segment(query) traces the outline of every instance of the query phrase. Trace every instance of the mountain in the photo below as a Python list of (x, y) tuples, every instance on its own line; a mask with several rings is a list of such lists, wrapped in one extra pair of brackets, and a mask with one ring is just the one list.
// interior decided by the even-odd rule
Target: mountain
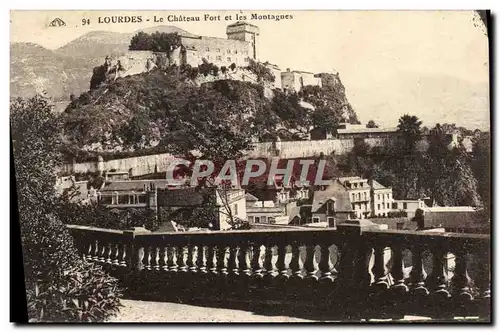
[(11, 85), (11, 97), (28, 97), (44, 91), (58, 103), (69, 101), (70, 94), (78, 95), (88, 90), (93, 68), (102, 63), (107, 55), (118, 57), (128, 50), (129, 42), (133, 35), (140, 31), (151, 33), (158, 31), (168, 33), (176, 32), (184, 36), (196, 36), (175, 26), (158, 26), (139, 30), (129, 33), (121, 33), (105, 31), (92, 31), (78, 38), (55, 50), (50, 50), (34, 43), (11, 43)]
[(10, 89), (11, 97), (26, 97), (45, 92), (56, 101), (69, 100), (70, 93), (77, 95), (88, 88), (93, 66), (89, 59), (81, 58), (74, 58), (60, 54), (36, 44), (30, 43), (13, 43), (10, 47), (11, 55), (10, 78)]
[(396, 126), (400, 117), (405, 114), (415, 115), (422, 120), (424, 126), (432, 127), (437, 123), (454, 123), (458, 126), (463, 126), (469, 129), (478, 129), (486, 130), (490, 129), (489, 96), (489, 86), (487, 82), (481, 83), (473, 82), (452, 76), (435, 74), (426, 74), (411, 72), (405, 72), (373, 83), (368, 86), (350, 87), (349, 99), (364, 124), (371, 119), (384, 126)]
[(90, 32), (72, 41), (56, 50), (57, 53), (67, 56), (78, 57), (92, 58), (96, 60), (100, 63), (102, 58), (108, 55), (113, 56), (118, 56), (127, 51), (131, 38), (137, 33), (141, 31), (147, 33), (153, 33), (157, 31), (167, 33), (178, 33), (183, 36), (197, 37), (195, 35), (174, 26), (157, 26), (138, 30), (131, 33), (121, 33), (105, 31), (96, 31)]

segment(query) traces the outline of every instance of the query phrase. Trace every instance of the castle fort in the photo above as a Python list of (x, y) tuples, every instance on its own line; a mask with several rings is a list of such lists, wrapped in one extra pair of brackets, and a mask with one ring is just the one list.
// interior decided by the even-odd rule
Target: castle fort
[[(181, 35), (181, 42), (182, 46), (174, 50), (170, 56), (170, 64), (180, 65), (188, 65), (195, 67), (202, 64), (204, 60), (217, 66), (229, 68), (233, 63), (237, 69), (226, 75), (225, 79), (231, 79), (249, 81), (257, 81), (256, 76), (243, 69), (249, 66), (251, 60), (259, 62), (258, 51), (258, 43), (260, 31), (258, 26), (245, 22), (241, 21), (228, 25), (226, 29), (227, 38), (211, 37), (207, 36)], [(267, 67), (275, 77), (275, 82), (268, 83), (268, 87), (297, 92), (304, 86), (311, 85), (321, 86), (326, 85), (335, 85), (338, 81), (338, 74), (328, 73), (315, 73), (304, 71), (287, 69), (283, 71), (276, 65), (265, 62), (261, 64)], [(119, 76), (127, 76), (137, 74), (149, 70), (148, 60), (161, 65), (165, 60), (164, 55), (148, 51), (130, 51), (118, 59), (126, 70)]]

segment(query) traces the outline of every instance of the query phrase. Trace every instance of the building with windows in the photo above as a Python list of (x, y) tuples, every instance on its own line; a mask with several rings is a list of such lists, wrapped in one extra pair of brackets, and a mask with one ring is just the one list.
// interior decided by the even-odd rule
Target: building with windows
[(371, 184), (371, 199), (372, 197), (371, 206), (371, 217), (384, 217), (388, 216), (390, 211), (392, 211), (392, 202), (393, 204), (392, 189), (389, 187), (385, 187), (373, 179), (370, 184)]
[(274, 224), (277, 217), (284, 216), (285, 212), (283, 206), (276, 206), (273, 201), (264, 201), (260, 200), (252, 194), (247, 193), (245, 196), (246, 202), (246, 210), (248, 221), (251, 223), (263, 223)]

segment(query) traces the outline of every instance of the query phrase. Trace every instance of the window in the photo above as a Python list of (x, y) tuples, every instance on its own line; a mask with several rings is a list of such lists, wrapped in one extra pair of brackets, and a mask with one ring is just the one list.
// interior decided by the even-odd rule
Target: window
[(216, 56), (216, 60), (217, 60), (221, 61), (222, 59), (222, 57), (220, 56)]
[(320, 220), (319, 217), (313, 217), (312, 220), (313, 223), (319, 223)]
[(206, 57), (208, 61), (210, 58), (210, 56), (208, 55)]
[(206, 47), (206, 51), (209, 52), (210, 51), (209, 47)]
[(311, 223), (311, 217), (308, 217), (306, 222), (309, 223)]
[(266, 216), (262, 216), (261, 219), (261, 223), (266, 223), (267, 221), (267, 217)]
[(380, 205), (379, 203), (377, 209), (380, 210)]
[(334, 202), (330, 201), (328, 201), (327, 205), (327, 209), (328, 213), (333, 213), (334, 211)]
[(245, 57), (244, 61), (247, 62), (249, 62), (249, 58), (247, 57)]
[(361, 194), (359, 192), (357, 195), (358, 200), (362, 199), (361, 198)]
[(101, 196), (101, 204), (111, 204), (113, 203), (112, 196)]
[(336, 225), (335, 218), (331, 217), (329, 217), (327, 218), (328, 224), (328, 226), (331, 227), (336, 227)]
[(353, 202), (355, 199), (355, 194), (353, 192), (352, 197)]
[(356, 208), (355, 204), (352, 204), (352, 210), (355, 210)]
[(388, 202), (387, 204), (387, 209), (389, 209), (390, 208), (390, 204)]
[(239, 52), (236, 50), (235, 49), (234, 54), (237, 54)]
[(365, 201), (367, 198), (367, 193), (365, 191), (364, 196)]
[(248, 221), (248, 222), (252, 223), (254, 221), (254, 217), (253, 216), (249, 216), (247, 217)]
[(238, 206), (236, 203), (234, 206), (233, 212), (234, 210), (234, 215), (238, 215)]
[(392, 209), (397, 209), (397, 203), (392, 203)]
[(138, 202), (139, 203), (146, 203), (146, 195), (142, 194), (143, 195), (139, 195), (137, 196)]
[(220, 48), (217, 48), (217, 52), (221, 53), (219, 52), (221, 51)]
[(378, 200), (381, 200), (381, 195), (380, 194), (376, 195), (378, 196)]
[(229, 61), (231, 61), (231, 57), (227, 57), (227, 61), (231, 62)]
[(407, 209), (407, 203), (405, 203), (407, 202), (403, 203), (403, 209)]
[(231, 52), (228, 48), (227, 53), (230, 54), (231, 54)]
[(387, 199), (389, 199), (389, 194), (386, 194)]
[(255, 217), (255, 223), (260, 223), (260, 217)]

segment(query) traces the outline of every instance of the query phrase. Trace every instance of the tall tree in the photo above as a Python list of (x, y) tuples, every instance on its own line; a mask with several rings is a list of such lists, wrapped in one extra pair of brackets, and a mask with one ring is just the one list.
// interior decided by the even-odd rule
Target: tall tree
[(401, 134), (404, 142), (404, 154), (411, 154), (415, 151), (415, 146), (421, 135), (421, 128), (422, 122), (415, 116), (411, 116), (407, 114), (402, 116), (399, 120), (398, 125), (398, 130)]

